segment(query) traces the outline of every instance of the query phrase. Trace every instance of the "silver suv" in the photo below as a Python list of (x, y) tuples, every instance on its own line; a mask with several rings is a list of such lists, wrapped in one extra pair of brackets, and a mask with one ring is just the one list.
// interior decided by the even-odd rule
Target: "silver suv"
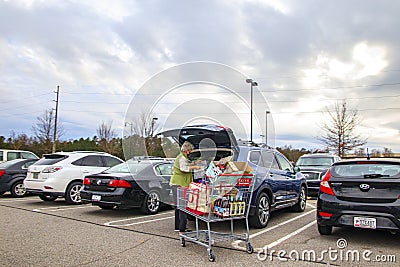
[(44, 201), (53, 201), (59, 197), (65, 197), (66, 202), (70, 204), (81, 204), (80, 191), (84, 177), (91, 174), (98, 173), (123, 162), (121, 159), (104, 152), (87, 152), (77, 151), (75, 152), (59, 152), (52, 154), (46, 154), (38, 161), (29, 167), (27, 176), (23, 182), (27, 192), (37, 195)]
[(307, 183), (308, 189), (308, 196), (317, 196), (319, 191), (319, 185), (322, 178), (330, 166), (341, 159), (339, 156), (327, 153), (315, 153), (313, 154), (306, 154), (300, 157), (296, 163), (295, 168), (296, 171), (299, 171), (305, 175)]

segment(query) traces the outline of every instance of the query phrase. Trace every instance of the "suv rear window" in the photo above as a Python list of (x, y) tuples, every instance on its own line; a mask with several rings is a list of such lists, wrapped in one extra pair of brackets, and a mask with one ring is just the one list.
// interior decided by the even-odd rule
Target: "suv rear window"
[(44, 155), (42, 159), (38, 160), (35, 164), (36, 165), (52, 165), (61, 161), (69, 157), (67, 155), (51, 154), (47, 154), (49, 155)]
[(346, 164), (334, 165), (331, 169), (331, 175), (334, 176), (348, 177), (371, 178), (396, 178), (400, 177), (400, 164), (392, 163), (394, 164), (386, 163), (367, 163), (359, 164), (356, 163), (352, 164)]

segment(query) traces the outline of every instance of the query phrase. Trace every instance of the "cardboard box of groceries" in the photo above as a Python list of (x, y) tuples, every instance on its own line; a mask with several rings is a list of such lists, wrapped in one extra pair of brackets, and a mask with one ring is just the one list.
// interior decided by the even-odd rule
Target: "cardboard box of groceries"
[(254, 171), (252, 167), (247, 164), (247, 162), (237, 162), (231, 161), (226, 164), (225, 169), (223, 173), (226, 174), (249, 174), (253, 172)]

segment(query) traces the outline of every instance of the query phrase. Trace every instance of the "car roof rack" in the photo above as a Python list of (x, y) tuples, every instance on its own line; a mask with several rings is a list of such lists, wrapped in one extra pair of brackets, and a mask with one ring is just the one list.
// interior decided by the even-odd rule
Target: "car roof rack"
[(238, 141), (238, 145), (247, 146), (259, 147), (271, 149), (275, 149), (274, 148), (264, 143), (255, 143), (254, 141), (242, 140), (239, 139)]

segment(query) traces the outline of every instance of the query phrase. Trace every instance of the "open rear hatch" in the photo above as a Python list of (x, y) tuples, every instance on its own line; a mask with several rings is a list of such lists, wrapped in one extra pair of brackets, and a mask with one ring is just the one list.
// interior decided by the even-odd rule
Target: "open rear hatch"
[(194, 145), (194, 149), (191, 156), (197, 159), (201, 154), (203, 159), (207, 159), (208, 160), (213, 157), (216, 161), (220, 158), (230, 156), (236, 154), (234, 152), (238, 151), (238, 144), (232, 130), (226, 127), (215, 125), (195, 125), (191, 126), (186, 126), (180, 129), (175, 129), (162, 132), (158, 134), (159, 137), (166, 138), (171, 138), (181, 146), (186, 140)]

